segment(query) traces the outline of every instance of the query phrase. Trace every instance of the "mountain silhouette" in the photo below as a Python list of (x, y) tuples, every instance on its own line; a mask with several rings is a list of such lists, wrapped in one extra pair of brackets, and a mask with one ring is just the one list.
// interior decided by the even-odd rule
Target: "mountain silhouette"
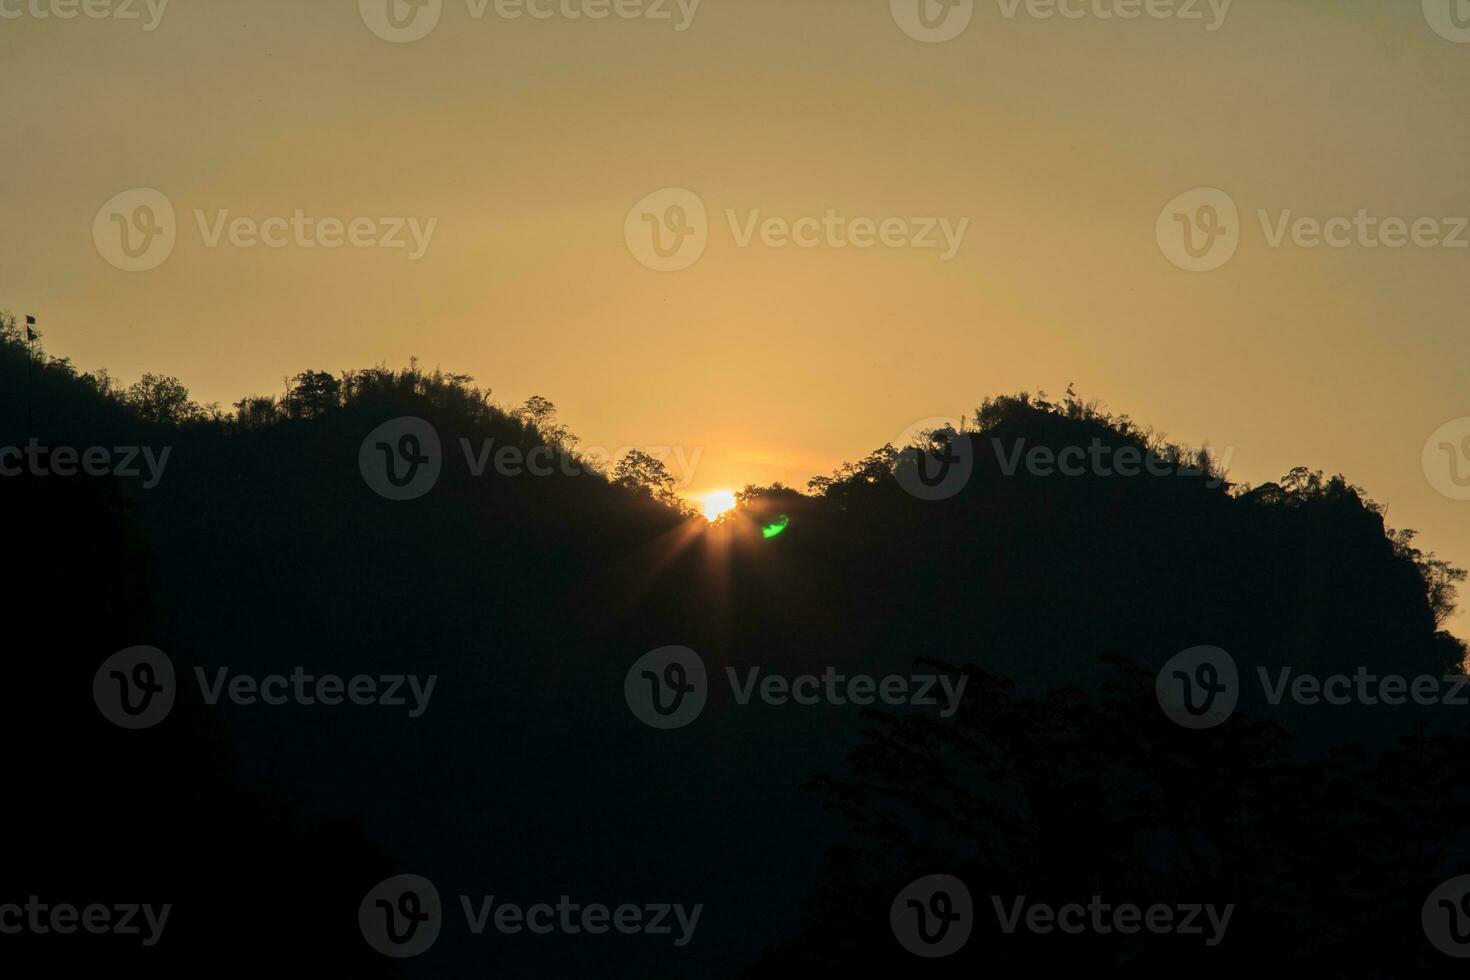
[[(937, 430), (914, 447), (886, 446), (805, 488), (745, 487), (736, 513), (712, 525), (683, 508), (658, 461), (639, 456), (599, 472), (544, 398), (503, 409), (468, 377), (410, 368), (297, 374), (283, 396), (247, 396), (229, 409), (195, 404), (179, 381), (151, 374), (129, 388), (46, 355), (9, 321), (0, 337), (0, 447), (45, 449), (46, 474), (28, 462), (0, 480), (12, 557), (7, 570), (15, 861), (0, 901), (172, 903), (166, 940), (147, 948), (107, 935), (62, 948), (42, 934), (0, 939), (41, 962), (247, 976), (269, 969), (374, 976), (787, 977), (862, 968), (945, 976), (1046, 965), (1219, 976), (1263, 963), (1321, 967), (1343, 976), (1449, 972), (1455, 965), (1427, 940), (1420, 910), (1433, 889), (1467, 867), (1467, 707), (1308, 702), (1271, 691), (1302, 676), (1462, 677), (1466, 646), (1444, 630), (1463, 574), (1391, 527), (1363, 489), (1303, 467), (1255, 488), (1232, 483), (1211, 452), (1177, 446), (1078, 397), (1018, 394), (984, 399), (962, 430)], [(1117, 902), (1234, 905), (1226, 941), (1142, 932), (1060, 937), (1002, 930), (991, 900), (1086, 904), (1096, 894)], [(472, 933), (459, 898), (510, 902), (702, 905), (696, 937)], [(207, 703), (215, 677), (314, 675), (437, 678), (426, 706)], [(381, 880), (422, 874), (442, 895), (444, 926), (432, 950), (412, 959), (383, 958), (363, 940), (358, 903)], [(952, 957), (917, 959), (894, 940), (892, 904), (908, 883), (938, 873), (964, 880), (973, 898), (974, 936)], [(156, 727), (130, 732), (99, 714), (92, 687), (104, 660), (137, 645), (165, 651), (177, 678), (178, 703)], [(774, 703), (755, 692), (765, 677), (942, 677), (965, 692), (951, 715), (919, 704)], [(640, 657), (672, 646), (692, 651), (707, 674), (702, 711), (683, 728), (658, 729), (630, 710)], [(1171, 720), (1157, 689), (1183, 651), (1224, 651), (1237, 674), (1230, 718), (1200, 731)], [(135, 474), (57, 476), (57, 448), (138, 450)], [(1028, 465), (1074, 448), (1149, 465), (1136, 476)]]

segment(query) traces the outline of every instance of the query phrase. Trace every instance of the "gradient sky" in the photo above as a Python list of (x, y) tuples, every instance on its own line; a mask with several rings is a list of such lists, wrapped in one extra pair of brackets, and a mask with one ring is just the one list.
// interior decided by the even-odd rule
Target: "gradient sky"
[[(689, 491), (780, 480), (797, 486), (894, 438), (920, 418), (968, 414), (986, 394), (1076, 387), (1178, 441), (1233, 449), (1231, 477), (1259, 483), (1300, 464), (1348, 475), (1444, 557), (1470, 564), (1470, 504), (1438, 493), (1420, 465), (1423, 444), (1446, 421), (1470, 415), (1469, 249), (1269, 248), (1255, 212), (1414, 218), (1470, 215), (1470, 45), (1439, 36), (1417, 0), (1236, 0), (1216, 31), (1200, 20), (1007, 17), (999, 0), (977, 0), (969, 29), (947, 43), (924, 44), (904, 34), (885, 0), (703, 0), (686, 31), (670, 20), (508, 20), (446, 0), (438, 27), (416, 43), (391, 44), (369, 30), (354, 0), (173, 0), (152, 32), (141, 21), (38, 18), (26, 6), (51, 0), (0, 0), (0, 67), (0, 129), (8, 139), (0, 188), (0, 305), (39, 316), (49, 351), (130, 382), (146, 370), (178, 375), (202, 402), (280, 391), (284, 375), (409, 360), (473, 375), (506, 405), (543, 393), (587, 445), (680, 447), (699, 460)], [(423, 259), (388, 250), (206, 247), (192, 214), (289, 215), (298, 208), (315, 217), (416, 217), (439, 222)], [(947, 262), (931, 250), (738, 247), (724, 210), (796, 218), (834, 210), (845, 217), (970, 219), (961, 251)], [(109, 197), (136, 186), (160, 189), (178, 210), (178, 246), (157, 270), (129, 274), (109, 266), (93, 243), (93, 219)], [(1170, 199), (1197, 186), (1225, 189), (1241, 210), (1239, 252), (1207, 274), (1176, 269), (1155, 240), (1155, 222)], [(624, 238), (625, 219), (637, 201), (666, 186), (692, 189), (709, 209), (709, 246), (692, 268), (661, 274), (638, 263)]]

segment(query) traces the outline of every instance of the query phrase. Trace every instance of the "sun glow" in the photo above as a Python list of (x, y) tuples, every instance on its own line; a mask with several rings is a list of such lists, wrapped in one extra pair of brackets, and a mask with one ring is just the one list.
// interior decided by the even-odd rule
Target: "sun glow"
[(704, 495), (702, 499), (702, 511), (705, 518), (712, 522), (736, 508), (737, 502), (735, 492), (731, 490), (717, 490)]

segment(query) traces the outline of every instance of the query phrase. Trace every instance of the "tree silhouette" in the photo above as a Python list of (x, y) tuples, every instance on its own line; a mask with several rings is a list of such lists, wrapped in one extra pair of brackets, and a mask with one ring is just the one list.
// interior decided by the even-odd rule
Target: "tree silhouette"
[(287, 393), (283, 400), (283, 406), (288, 419), (311, 419), (320, 417), (339, 406), (342, 393), (342, 383), (330, 373), (315, 371), (307, 371), (299, 374), (288, 383)]
[(666, 505), (678, 506), (677, 482), (662, 461), (640, 450), (633, 449), (624, 454), (617, 463), (613, 476), (613, 483), (622, 488), (645, 494)]
[[(848, 969), (971, 974), (1055, 965), (1212, 976), (1278, 962), (1348, 976), (1443, 972), (1455, 963), (1428, 945), (1418, 916), (1430, 888), (1465, 869), (1467, 760), (1463, 708), (1270, 704), (1254, 680), (1258, 672), (1460, 675), (1466, 647), (1443, 629), (1464, 575), (1402, 531), (1352, 482), (1304, 468), (1256, 488), (1229, 482), (1214, 452), (1183, 447), (1079, 397), (1021, 393), (985, 400), (961, 428), (928, 434), (939, 453), (969, 439), (974, 473), (952, 498), (920, 501), (893, 477), (903, 454), (887, 445), (799, 491), (747, 486), (732, 517), (714, 526), (686, 515), (666, 466), (645, 452), (628, 453), (609, 476), (569, 465), (542, 476), (471, 472), (457, 446), (565, 450), (572, 444), (546, 398), (507, 411), (470, 377), (410, 367), (299, 373), (282, 398), (244, 397), (229, 418), (193, 404), (180, 383), (153, 375), (122, 392), (104, 371), (84, 374), (0, 325), (0, 446), (171, 448), (164, 478), (146, 491), (135, 476), (0, 478), (14, 561), (7, 619), (19, 710), (8, 714), (20, 804), (6, 820), (20, 852), (7, 894), (36, 887), (177, 903), (180, 917), (160, 974), (210, 961), (228, 975), (276, 970), (417, 976), (466, 975), (490, 965), (509, 976), (826, 976)], [(650, 937), (472, 936), (454, 927), (419, 962), (387, 965), (357, 935), (356, 904), (374, 883), (398, 871), (427, 875), (447, 897), (478, 890), (519, 900), (700, 901), (707, 906), (695, 941), (677, 950)], [(977, 935), (952, 959), (921, 963), (898, 946), (888, 926), (889, 903), (908, 880), (940, 871), (966, 880), (983, 912), (992, 896), (1236, 903), (1229, 940), (1205, 952), (1178, 937)], [(208, 705), (193, 686), (174, 717), (144, 734), (111, 730), (89, 698), (92, 673), (109, 654), (140, 642), (165, 648), (189, 685), (194, 672), (439, 675), (438, 693), (422, 718), (366, 707)], [(960, 712), (736, 703), (725, 676), (823, 673), (884, 675), (934, 671), (969, 681)], [(1174, 726), (1156, 704), (1152, 679), (1173, 655), (1202, 643), (1228, 650), (1248, 684), (1230, 721), (1202, 733)], [(624, 701), (626, 673), (641, 654), (670, 644), (695, 649), (708, 670), (708, 705), (687, 728), (655, 732)], [(419, 500), (387, 500), (364, 479), (359, 452), (370, 432), (405, 416), (432, 424), (444, 453), (438, 481)], [(1001, 467), (1017, 448), (1092, 446), (1135, 451), (1166, 475), (1061, 477)], [(82, 965), (142, 962), (140, 950), (89, 944)]]
[(578, 441), (568, 428), (557, 421), (557, 409), (551, 401), (539, 395), (533, 395), (514, 413), (516, 417), (535, 428), (548, 445), (565, 452), (571, 452)]
[(164, 425), (175, 425), (195, 421), (202, 417), (204, 411), (190, 399), (188, 389), (176, 378), (145, 373), (141, 379), (125, 390), (122, 401), (135, 411), (142, 421)]

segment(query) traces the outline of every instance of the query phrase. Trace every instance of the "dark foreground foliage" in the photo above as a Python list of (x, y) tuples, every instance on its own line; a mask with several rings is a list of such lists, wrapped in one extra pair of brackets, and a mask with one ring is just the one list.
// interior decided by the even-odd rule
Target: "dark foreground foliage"
[[(1446, 971), (1456, 964), (1426, 942), (1419, 909), (1437, 883), (1466, 871), (1466, 709), (1271, 704), (1252, 680), (1226, 725), (1192, 732), (1167, 720), (1154, 697), (1155, 672), (1181, 649), (1207, 644), (1229, 650), (1247, 679), (1264, 672), (1432, 675), (1460, 672), (1465, 647), (1442, 630), (1462, 575), (1395, 530), (1356, 486), (1303, 469), (1262, 487), (1232, 485), (1212, 453), (1184, 450), (1078, 399), (1017, 396), (986, 401), (961, 432), (934, 433), (929, 450), (966, 445), (975, 470), (961, 494), (919, 501), (893, 477), (915, 457), (889, 446), (807, 489), (747, 487), (735, 517), (711, 528), (679, 507), (668, 472), (646, 455), (594, 467), (544, 398), (504, 410), (467, 378), (416, 370), (299, 374), (281, 396), (244, 398), (229, 410), (195, 405), (179, 382), (151, 375), (129, 388), (49, 359), (9, 324), (0, 343), (0, 446), (168, 448), (163, 477), (0, 477), (8, 557), (4, 607), (10, 663), (8, 857), (0, 901), (151, 902), (175, 906), (164, 941), (146, 950), (117, 937), (0, 936), (0, 955), (64, 965), (150, 967), (155, 975), (548, 976), (825, 976), (858, 969), (955, 976), (1041, 965), (1220, 975), (1264, 962), (1362, 976)], [(666, 936), (471, 935), (458, 909), (460, 894), (516, 902), (703, 903), (696, 939), (678, 948)], [(315, 673), (439, 675), (429, 711), (204, 704), (193, 672), (288, 673), (299, 665)], [(959, 712), (736, 703), (725, 671), (817, 675), (829, 668), (877, 676), (942, 671), (968, 684)], [(1196, 936), (1005, 934), (991, 905), (1023, 895), (1035, 901), (1235, 904), (1226, 940), (1209, 948)], [(424, 957), (395, 963), (369, 950), (357, 929), (357, 902), (378, 880), (403, 871), (432, 878), (447, 901), (444, 935)], [(179, 706), (157, 729), (126, 733), (106, 723), (91, 700), (92, 674), (111, 653), (139, 643), (166, 649), (182, 679)], [(976, 901), (975, 936), (953, 958), (919, 961), (893, 941), (889, 905), (908, 881), (938, 872), (964, 879)], [(672, 643), (696, 649), (710, 671), (709, 706), (692, 726), (664, 733), (639, 723), (623, 700), (623, 675), (641, 654)], [(374, 494), (358, 471), (359, 446), (379, 424), (406, 415), (430, 421), (444, 444), (444, 473), (431, 495), (401, 503)], [(1015, 447), (1092, 445), (1148, 453), (1168, 476), (1059, 478), (1005, 470)], [(571, 462), (545, 477), (474, 475), (462, 450), (490, 442)]]

